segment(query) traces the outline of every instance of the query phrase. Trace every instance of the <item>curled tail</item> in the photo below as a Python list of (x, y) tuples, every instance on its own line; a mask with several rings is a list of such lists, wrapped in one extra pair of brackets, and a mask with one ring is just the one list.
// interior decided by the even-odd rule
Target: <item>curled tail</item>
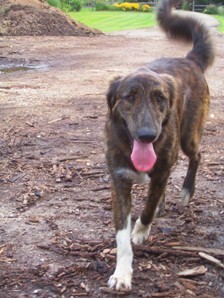
[(191, 51), (187, 54), (187, 58), (194, 61), (197, 66), (204, 72), (207, 68), (213, 64), (215, 53), (213, 44), (212, 39), (210, 33), (208, 29), (201, 21), (196, 19), (189, 16), (181, 16), (177, 14), (172, 14), (172, 7), (181, 2), (177, 0), (161, 0), (157, 12), (157, 20), (162, 30), (166, 32), (166, 34), (172, 38), (177, 39), (181, 39), (187, 42), (193, 42), (193, 47)]

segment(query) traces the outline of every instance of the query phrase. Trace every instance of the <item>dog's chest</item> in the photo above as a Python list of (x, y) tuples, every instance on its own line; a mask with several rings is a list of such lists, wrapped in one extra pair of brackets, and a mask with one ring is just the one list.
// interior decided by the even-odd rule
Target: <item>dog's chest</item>
[(132, 181), (133, 183), (140, 184), (148, 183), (150, 179), (147, 173), (140, 172), (136, 172), (130, 169), (122, 167), (115, 169), (115, 175), (120, 178), (124, 178)]

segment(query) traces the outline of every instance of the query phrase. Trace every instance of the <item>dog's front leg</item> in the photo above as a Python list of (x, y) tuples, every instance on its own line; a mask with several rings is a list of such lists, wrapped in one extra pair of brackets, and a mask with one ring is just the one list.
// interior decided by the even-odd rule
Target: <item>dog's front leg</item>
[(156, 211), (159, 206), (160, 203), (164, 203), (161, 201), (164, 200), (164, 195), (167, 182), (169, 175), (169, 171), (168, 171), (163, 175), (156, 175), (151, 178), (151, 181), (148, 195), (147, 199), (146, 204), (141, 215), (137, 220), (135, 224), (134, 228), (132, 232), (132, 240), (134, 244), (142, 244), (148, 237), (151, 229), (151, 225), (154, 217), (156, 215)]
[(113, 275), (109, 278), (108, 284), (111, 288), (115, 288), (117, 290), (131, 290), (132, 271), (133, 273), (132, 265), (133, 255), (130, 236), (131, 230), (131, 188), (132, 184), (129, 180), (123, 179), (119, 179), (119, 181), (114, 181), (112, 188), (112, 194), (113, 210), (116, 233), (117, 255), (116, 268)]

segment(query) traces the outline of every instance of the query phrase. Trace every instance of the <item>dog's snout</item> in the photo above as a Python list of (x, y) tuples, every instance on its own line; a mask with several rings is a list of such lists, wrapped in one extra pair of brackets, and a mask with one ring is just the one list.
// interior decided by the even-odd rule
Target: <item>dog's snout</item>
[(156, 138), (156, 134), (155, 130), (152, 129), (147, 127), (144, 127), (139, 129), (137, 135), (139, 140), (145, 143), (149, 143), (153, 142)]

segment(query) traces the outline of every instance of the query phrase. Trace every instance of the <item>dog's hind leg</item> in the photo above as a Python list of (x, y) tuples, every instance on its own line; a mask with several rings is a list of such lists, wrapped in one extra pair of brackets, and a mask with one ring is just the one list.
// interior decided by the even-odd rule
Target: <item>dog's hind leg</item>
[(161, 217), (165, 215), (165, 193), (164, 193), (161, 200), (160, 201), (159, 205), (157, 206), (155, 216), (157, 217)]
[(198, 167), (200, 162), (201, 156), (200, 152), (198, 152), (192, 156), (189, 156), (189, 163), (186, 177), (185, 177), (182, 189), (181, 196), (183, 206), (187, 206), (193, 196), (195, 189), (195, 183), (197, 171)]
[(115, 269), (114, 273), (110, 278), (108, 282), (109, 287), (114, 288), (117, 290), (131, 290), (132, 271), (133, 272), (132, 266), (133, 254), (131, 244), (131, 188), (132, 184), (130, 180), (119, 178), (114, 181), (112, 188), (112, 195), (113, 207), (114, 219), (116, 231), (117, 255), (116, 269)]
[(166, 170), (166, 174), (165, 172), (161, 177), (161, 173), (152, 177), (151, 178), (150, 186), (148, 195), (145, 206), (141, 215), (137, 220), (135, 224), (134, 228), (132, 232), (132, 240), (134, 244), (141, 244), (148, 238), (151, 228), (151, 226), (153, 219), (156, 215), (156, 211), (157, 209), (163, 201), (168, 178), (169, 178), (170, 172)]
[(181, 137), (180, 139), (181, 147), (184, 153), (189, 159), (189, 163), (188, 167), (187, 174), (184, 180), (181, 196), (183, 205), (187, 206), (194, 194), (195, 188), (195, 184), (196, 176), (201, 157), (199, 147), (204, 127), (208, 112), (210, 99), (209, 97), (209, 93), (206, 82), (203, 80), (198, 82), (198, 88), (190, 93), (190, 96), (186, 96), (185, 103), (185, 111), (183, 116), (183, 120), (181, 126)]
[(194, 194), (195, 188), (195, 184), (196, 176), (201, 157), (199, 150), (199, 146), (203, 130), (204, 116), (201, 112), (201, 115), (195, 108), (196, 112), (194, 114), (192, 113), (191, 117), (186, 119), (183, 124), (182, 128), (181, 143), (181, 147), (186, 156), (189, 158), (189, 162), (188, 167), (187, 174), (184, 180), (181, 195), (182, 202), (184, 206), (187, 206)]

